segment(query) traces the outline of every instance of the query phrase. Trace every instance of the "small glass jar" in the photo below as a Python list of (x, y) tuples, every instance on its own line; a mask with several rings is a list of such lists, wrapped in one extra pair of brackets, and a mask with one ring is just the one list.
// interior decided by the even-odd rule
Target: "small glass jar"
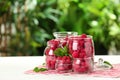
[(56, 60), (56, 68), (55, 66), (56, 71), (63, 73), (72, 72), (72, 61), (68, 62), (63, 60)]
[(86, 58), (74, 58), (73, 61), (73, 71), (76, 73), (89, 73), (93, 71), (94, 63), (92, 58), (90, 57)]

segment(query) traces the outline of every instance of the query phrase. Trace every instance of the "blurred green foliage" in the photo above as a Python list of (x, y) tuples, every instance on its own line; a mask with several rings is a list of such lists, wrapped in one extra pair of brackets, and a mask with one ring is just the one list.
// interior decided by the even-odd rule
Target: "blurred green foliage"
[[(76, 31), (80, 34), (85, 33), (93, 36), (94, 41), (95, 43), (95, 47), (99, 49), (100, 48), (104, 48), (108, 50), (113, 43), (117, 49), (120, 49), (120, 43), (119, 45), (120, 39), (120, 4), (119, 0), (3, 0), (5, 1), (0, 1), (1, 8), (0, 9), (0, 15), (1, 17), (4, 13), (9, 12), (11, 13), (12, 20), (11, 21), (14, 25), (16, 30), (16, 34), (12, 36), (12, 40), (9, 46), (11, 49), (11, 53), (14, 53), (19, 52), (24, 54), (28, 53), (30, 55), (38, 55), (43, 54), (43, 52), (46, 45), (47, 40), (51, 39), (53, 38), (52, 33), (55, 31)], [(44, 47), (41, 52), (38, 50), (42, 47)]]

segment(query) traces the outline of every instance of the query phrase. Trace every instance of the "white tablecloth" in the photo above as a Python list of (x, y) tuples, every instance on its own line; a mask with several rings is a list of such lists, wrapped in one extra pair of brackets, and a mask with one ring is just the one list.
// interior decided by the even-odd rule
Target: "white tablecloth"
[[(36, 75), (31, 75), (25, 74), (23, 73), (27, 70), (32, 69), (37, 66), (41, 64), (45, 61), (44, 58), (45, 57), (36, 56), (30, 57), (30, 56), (28, 57), (0, 57), (0, 80), (120, 80), (120, 78), (104, 78), (98, 77), (78, 76), (71, 76), (55, 75), (46, 75), (42, 74)], [(120, 63), (120, 56), (116, 55), (118, 56), (95, 56), (95, 61), (99, 60), (97, 59), (99, 58), (103, 58), (103, 59), (108, 61), (112, 63), (112, 64), (119, 63)]]

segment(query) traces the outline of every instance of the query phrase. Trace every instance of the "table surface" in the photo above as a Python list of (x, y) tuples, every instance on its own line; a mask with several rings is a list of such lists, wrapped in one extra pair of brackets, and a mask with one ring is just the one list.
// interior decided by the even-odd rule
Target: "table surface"
[[(95, 77), (75, 76), (71, 76), (57, 75), (53, 74), (55, 75), (51, 74), (53, 75), (43, 75), (45, 74), (32, 75), (24, 74), (25, 71), (31, 69), (32, 69), (37, 66), (43, 63), (44, 63), (45, 59), (44, 61), (45, 58), (42, 56), (29, 56), (25, 57), (21, 56), (23, 57), (0, 57), (0, 80), (120, 80), (120, 78), (107, 78)], [(99, 58), (103, 58), (103, 59), (108, 61), (112, 63), (113, 64), (120, 63), (120, 55), (112, 55), (108, 56), (110, 55), (103, 56), (105, 55), (99, 55), (95, 56), (95, 61), (99, 60), (97, 59)]]

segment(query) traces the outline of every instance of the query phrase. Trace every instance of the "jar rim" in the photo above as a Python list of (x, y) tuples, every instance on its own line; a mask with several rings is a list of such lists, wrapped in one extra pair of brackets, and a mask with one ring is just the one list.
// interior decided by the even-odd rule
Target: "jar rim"
[(78, 33), (73, 31), (70, 31), (66, 32), (53, 32), (54, 35), (55, 33), (58, 34), (69, 34), (74, 33), (78, 34)]
[(70, 36), (69, 39), (90, 39), (91, 38), (92, 40), (93, 36), (89, 35), (87, 35), (87, 38), (81, 38), (80, 35), (76, 35), (78, 36)]

